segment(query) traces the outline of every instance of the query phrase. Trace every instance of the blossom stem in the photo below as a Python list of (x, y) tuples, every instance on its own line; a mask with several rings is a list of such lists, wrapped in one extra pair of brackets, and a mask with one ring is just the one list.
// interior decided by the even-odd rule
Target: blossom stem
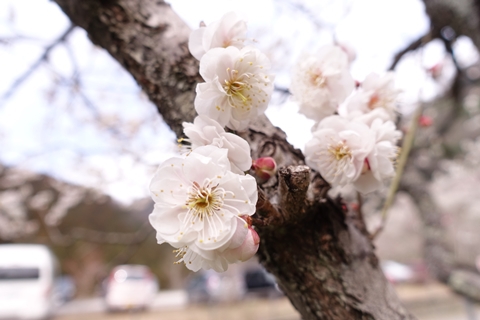
[(421, 103), (417, 108), (410, 122), (410, 125), (408, 131), (402, 144), (402, 147), (399, 159), (397, 163), (396, 173), (390, 185), (388, 194), (381, 212), (381, 222), (379, 226), (370, 236), (372, 240), (376, 238), (384, 228), (388, 215), (388, 211), (393, 203), (397, 190), (401, 180), (406, 163), (408, 159), (408, 156), (413, 145), (415, 135), (423, 109), (423, 105)]

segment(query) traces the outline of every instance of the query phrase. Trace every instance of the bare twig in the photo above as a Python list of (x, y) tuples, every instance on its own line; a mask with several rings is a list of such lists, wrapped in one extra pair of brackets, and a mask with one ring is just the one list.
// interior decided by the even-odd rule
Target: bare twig
[(381, 213), (381, 221), (380, 226), (370, 235), (371, 239), (375, 239), (378, 235), (384, 228), (387, 217), (388, 211), (393, 203), (394, 199), (402, 177), (405, 166), (407, 162), (409, 153), (412, 148), (416, 131), (423, 108), (421, 103), (417, 108), (411, 120), (411, 123), (402, 145), (402, 149), (400, 155), (397, 165), (396, 173), (390, 185), (389, 191)]
[(4, 101), (8, 99), (23, 82), (28, 79), (33, 72), (39, 67), (44, 60), (46, 60), (50, 52), (59, 44), (65, 41), (68, 36), (72, 31), (75, 27), (72, 23), (65, 31), (60, 37), (53, 41), (50, 45), (46, 47), (44, 52), (31, 66), (27, 71), (14, 81), (8, 90), (4, 93), (0, 99), (0, 101)]
[(421, 47), (427, 43), (428, 42), (432, 40), (432, 36), (430, 32), (427, 33), (411, 43), (406, 47), (395, 55), (392, 63), (389, 68), (389, 70), (394, 70), (399, 62), (403, 57), (406, 54), (411, 51), (413, 51)]

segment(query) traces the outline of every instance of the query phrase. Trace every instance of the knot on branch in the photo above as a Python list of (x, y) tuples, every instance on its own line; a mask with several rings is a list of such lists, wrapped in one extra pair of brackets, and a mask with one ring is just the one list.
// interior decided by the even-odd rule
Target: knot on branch
[(280, 204), (282, 211), (285, 220), (295, 220), (305, 211), (307, 191), (310, 184), (310, 167), (303, 165), (298, 166), (289, 166), (280, 169), (278, 174), (280, 197)]
[(305, 210), (306, 204), (307, 193), (310, 183), (310, 167), (303, 165), (291, 166), (281, 168), (278, 173), (279, 187), (280, 196), (278, 208), (273, 204), (262, 189), (258, 188), (258, 199), (256, 207), (256, 214), (252, 219), (253, 224), (259, 227), (266, 226), (276, 226), (288, 223), (298, 219)]
[(258, 187), (257, 192), (258, 190), (258, 198), (256, 206), (256, 214), (251, 218), (253, 224), (259, 227), (272, 225), (281, 225), (284, 221), (283, 216), (277, 209), (270, 201), (263, 190)]

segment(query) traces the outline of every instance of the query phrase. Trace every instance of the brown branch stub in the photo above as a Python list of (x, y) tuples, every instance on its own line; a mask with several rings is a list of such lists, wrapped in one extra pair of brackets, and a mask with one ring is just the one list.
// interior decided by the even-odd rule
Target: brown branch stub
[(182, 121), (192, 121), (195, 115), (193, 105), (196, 84), (202, 80), (198, 73), (198, 62), (189, 52), (187, 46), (190, 29), (173, 11), (164, 1), (149, 0), (141, 1), (124, 0), (112, 1), (105, 1), (87, 0), (83, 1), (67, 0), (56, 0), (56, 2), (71, 19), (73, 23), (83, 28), (88, 32), (90, 40), (95, 44), (105, 48), (135, 79), (158, 109), (164, 120), (179, 137), (183, 133)]
[(266, 195), (262, 189), (258, 188), (258, 200), (256, 206), (256, 212), (254, 217), (252, 217), (252, 222), (255, 226), (260, 227), (272, 225), (280, 225), (284, 223), (284, 218), (282, 214), (275, 207), (269, 200)]
[(280, 197), (280, 204), (285, 220), (292, 220), (296, 219), (304, 212), (306, 205), (307, 190), (310, 184), (310, 167), (303, 165), (297, 166), (289, 166), (280, 169), (278, 173)]

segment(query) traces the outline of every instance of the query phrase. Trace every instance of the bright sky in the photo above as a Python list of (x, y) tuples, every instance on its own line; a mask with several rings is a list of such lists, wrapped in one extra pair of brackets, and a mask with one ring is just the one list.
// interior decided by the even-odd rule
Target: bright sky
[[(66, 181), (97, 187), (124, 202), (147, 195), (147, 186), (155, 166), (176, 152), (175, 137), (157, 115), (156, 110), (141, 92), (131, 77), (104, 51), (92, 45), (83, 30), (77, 28), (68, 38), (66, 45), (58, 45), (51, 53), (48, 58), (8, 99), (0, 100), (0, 162), (49, 174)], [(197, 0), (172, 0), (171, 4), (175, 11), (194, 29), (202, 21), (208, 23), (218, 19), (226, 12), (235, 10), (246, 17), (252, 38), (256, 39), (259, 47), (271, 57), (276, 73), (276, 84), (288, 88), (290, 70), (297, 56), (304, 51), (312, 51), (335, 38), (354, 47), (358, 56), (352, 67), (352, 74), (360, 81), (371, 71), (382, 73), (389, 66), (393, 54), (428, 30), (428, 23), (421, 0), (353, 0), (349, 1), (249, 0), (239, 1)], [(46, 0), (2, 0), (0, 6), (0, 98), (12, 85), (38, 58), (46, 47), (69, 27), (69, 21), (53, 1)], [(310, 136), (311, 122), (296, 113), (298, 109), (294, 102), (288, 100), (280, 105), (272, 104), (267, 112), (272, 121), (286, 131), (291, 142), (301, 149)], [(422, 59), (414, 57), (398, 68), (401, 75), (397, 83), (404, 91), (407, 106), (418, 98), (420, 88), (424, 83), (425, 75), (418, 65), (431, 65), (443, 59), (441, 48), (433, 46)], [(309, 9), (305, 14), (291, 3), (303, 3)], [(433, 95), (434, 89), (424, 90), (423, 95)], [(312, 23), (311, 17), (316, 17), (317, 23)], [(469, 41), (465, 40), (463, 45), (469, 47)]]

